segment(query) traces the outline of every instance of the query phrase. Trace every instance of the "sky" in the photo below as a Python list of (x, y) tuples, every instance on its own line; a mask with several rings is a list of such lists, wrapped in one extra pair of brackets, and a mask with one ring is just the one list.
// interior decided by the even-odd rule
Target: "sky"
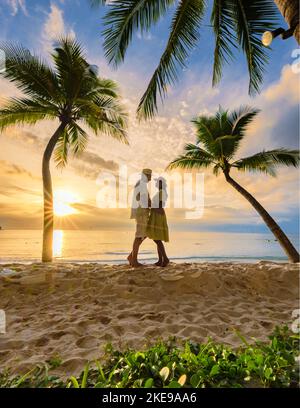
[[(285, 41), (278, 39), (273, 43), (260, 94), (253, 97), (248, 96), (248, 76), (245, 60), (242, 54), (237, 54), (235, 61), (225, 67), (221, 83), (215, 88), (211, 87), (212, 71), (213, 37), (209, 21), (205, 19), (198, 46), (192, 53), (186, 69), (180, 73), (180, 82), (169, 89), (168, 95), (156, 118), (149, 122), (136, 122), (135, 110), (151, 76), (166, 42), (171, 13), (146, 34), (135, 34), (124, 63), (116, 71), (109, 66), (103, 54), (101, 32), (103, 28), (101, 18), (104, 11), (90, 8), (88, 0), (0, 0), (0, 41), (11, 41), (20, 43), (48, 61), (53, 41), (62, 35), (74, 36), (83, 46), (89, 62), (98, 66), (100, 75), (118, 82), (124, 105), (129, 113), (129, 147), (105, 136), (90, 136), (88, 150), (79, 157), (71, 158), (67, 167), (61, 171), (52, 166), (53, 184), (56, 198), (64, 192), (70, 202), (62, 203), (71, 207), (73, 214), (56, 217), (56, 228), (101, 229), (126, 229), (132, 222), (129, 218), (129, 209), (97, 208), (99, 193), (98, 177), (106, 173), (117, 173), (120, 165), (127, 165), (129, 173), (137, 172), (146, 167), (151, 167), (156, 174), (161, 174), (169, 162), (181, 153), (185, 142), (195, 142), (195, 133), (190, 120), (200, 114), (214, 114), (220, 105), (229, 110), (238, 108), (242, 103), (257, 107), (262, 110), (251, 126), (237, 154), (242, 158), (262, 150), (281, 147), (299, 148), (299, 70), (295, 69), (296, 60), (294, 54), (297, 44), (294, 38)], [(42, 196), (41, 159), (47, 142), (59, 123), (46, 121), (31, 127), (27, 126), (10, 128), (0, 134), (0, 227), (7, 229), (40, 229), (42, 225)], [(215, 177), (208, 169), (204, 175), (204, 210), (201, 219), (185, 219), (185, 209), (167, 209), (169, 224), (173, 229), (248, 232), (266, 232), (266, 227), (254, 210), (221, 176)], [(278, 178), (257, 174), (232, 173), (233, 177), (254, 195), (288, 233), (296, 233), (298, 229), (299, 178), (297, 169), (282, 169), (278, 171)], [(0, 103), (5, 104), (5, 98), (20, 95), (14, 85), (0, 77)], [(285, 27), (285, 23), (279, 20), (278, 24)]]

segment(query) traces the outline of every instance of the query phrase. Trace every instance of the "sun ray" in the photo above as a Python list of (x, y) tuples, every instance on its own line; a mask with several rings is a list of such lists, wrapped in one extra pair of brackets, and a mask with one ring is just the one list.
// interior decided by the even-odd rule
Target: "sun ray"
[(78, 213), (77, 212), (77, 210), (72, 207), (72, 203), (73, 205), (78, 199), (75, 194), (69, 191), (65, 190), (57, 190), (54, 194), (54, 200), (53, 204), (54, 214), (59, 217), (62, 217), (74, 214)]

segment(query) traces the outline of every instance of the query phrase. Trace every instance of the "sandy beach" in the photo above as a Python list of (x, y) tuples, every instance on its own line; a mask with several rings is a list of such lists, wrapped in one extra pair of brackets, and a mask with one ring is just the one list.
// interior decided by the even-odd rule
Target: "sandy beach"
[[(299, 292), (298, 265), (263, 262), (255, 264), (212, 263), (194, 264), (171, 264), (166, 268), (158, 268), (150, 265), (143, 268), (133, 269), (126, 265), (75, 264), (57, 263), (50, 265), (35, 264), (31, 265), (4, 265), (0, 274), (0, 308), (6, 312), (6, 334), (0, 334), (0, 359), (1, 369), (10, 367), (12, 373), (23, 373), (35, 364), (59, 354), (63, 362), (59, 370), (61, 374), (79, 373), (86, 361), (99, 357), (103, 352), (103, 346), (109, 342), (120, 348), (131, 347), (142, 347), (153, 343), (158, 338), (176, 337), (180, 339), (189, 338), (198, 342), (205, 341), (209, 336), (220, 342), (238, 346), (241, 341), (235, 333), (235, 328), (250, 341), (252, 336), (264, 341), (276, 325), (291, 324), (293, 310), (299, 308), (298, 296)], [(3, 268), (16, 271), (3, 274)]]

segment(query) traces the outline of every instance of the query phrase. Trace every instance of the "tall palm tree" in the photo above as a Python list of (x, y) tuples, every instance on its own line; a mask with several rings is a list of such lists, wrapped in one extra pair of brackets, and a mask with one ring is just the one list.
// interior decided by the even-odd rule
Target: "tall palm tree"
[[(281, 11), (293, 9), (297, 16), (297, 0), (213, 0), (209, 2), (205, 0), (119, 0), (112, 2), (105, 0), (90, 0), (92, 5), (101, 4), (108, 4), (108, 10), (104, 17), (105, 30), (103, 31), (104, 39), (104, 49), (108, 61), (116, 67), (124, 60), (128, 46), (132, 39), (133, 33), (138, 30), (144, 32), (164, 17), (168, 10), (174, 9), (174, 13), (170, 28), (170, 34), (164, 51), (138, 107), (138, 117), (143, 118), (151, 118), (157, 111), (157, 102), (158, 94), (162, 100), (166, 95), (168, 85), (177, 82), (179, 69), (185, 67), (188, 57), (196, 46), (200, 38), (200, 30), (206, 12), (211, 5), (211, 24), (215, 37), (215, 42), (213, 72), (213, 86), (220, 81), (223, 66), (234, 58), (234, 51), (238, 48), (242, 50), (246, 57), (250, 79), (249, 84), (249, 94), (255, 94), (258, 90), (263, 78), (264, 67), (268, 59), (267, 51), (261, 41), (261, 36), (264, 31), (273, 29), (279, 14), (276, 5), (292, 3), (288, 8), (279, 7)], [(285, 12), (285, 16), (291, 16), (291, 12)]]
[(47, 262), (52, 262), (53, 226), (53, 198), (50, 162), (53, 153), (57, 166), (65, 166), (70, 152), (76, 155), (82, 152), (86, 147), (88, 139), (87, 132), (79, 125), (83, 124), (96, 134), (103, 133), (114, 137), (123, 142), (127, 142), (125, 130), (126, 122), (126, 116), (120, 103), (116, 84), (111, 80), (99, 78), (94, 66), (89, 65), (79, 43), (66, 37), (57, 43), (52, 54), (53, 68), (44, 63), (39, 57), (32, 55), (30, 51), (20, 46), (5, 44), (1, 46), (6, 54), (6, 69), (3, 76), (15, 84), (26, 96), (18, 98), (11, 98), (6, 105), (0, 109), (0, 131), (12, 125), (34, 124), (45, 119), (59, 119), (59, 126), (50, 139), (44, 152), (42, 164), (44, 208), (44, 221), (42, 261)]
[(299, 0), (274, 0), (274, 1), (285, 20), (288, 25), (293, 31), (295, 37), (299, 45), (300, 43), (300, 35), (299, 14)]
[(169, 164), (168, 169), (181, 168), (185, 169), (200, 168), (205, 169), (209, 167), (213, 167), (213, 173), (217, 175), (222, 172), (227, 182), (243, 196), (254, 208), (262, 218), (276, 238), (289, 258), (291, 262), (299, 262), (299, 254), (288, 238), (280, 227), (262, 205), (244, 188), (231, 177), (231, 170), (235, 169), (239, 171), (261, 172), (272, 176), (276, 175), (275, 168), (281, 165), (298, 167), (300, 158), (298, 150), (290, 150), (282, 148), (268, 151), (263, 151), (252, 156), (239, 159), (235, 159), (234, 157), (242, 140), (245, 136), (245, 132), (249, 124), (255, 117), (259, 111), (246, 106), (230, 113), (221, 109), (213, 116), (209, 117), (205, 116), (201, 116), (193, 120), (196, 128), (197, 144), (186, 144), (184, 153)]

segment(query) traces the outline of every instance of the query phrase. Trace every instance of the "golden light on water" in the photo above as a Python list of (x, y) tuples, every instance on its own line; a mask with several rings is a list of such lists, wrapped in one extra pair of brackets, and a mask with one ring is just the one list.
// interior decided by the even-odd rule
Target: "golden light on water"
[(53, 234), (53, 256), (56, 257), (60, 257), (62, 256), (63, 244), (64, 238), (64, 234), (63, 230), (55, 230)]
[(77, 213), (77, 211), (71, 205), (78, 201), (78, 199), (75, 194), (69, 191), (65, 190), (59, 190), (54, 193), (54, 201), (53, 205), (54, 209), (54, 214), (57, 216), (62, 217), (70, 215)]

